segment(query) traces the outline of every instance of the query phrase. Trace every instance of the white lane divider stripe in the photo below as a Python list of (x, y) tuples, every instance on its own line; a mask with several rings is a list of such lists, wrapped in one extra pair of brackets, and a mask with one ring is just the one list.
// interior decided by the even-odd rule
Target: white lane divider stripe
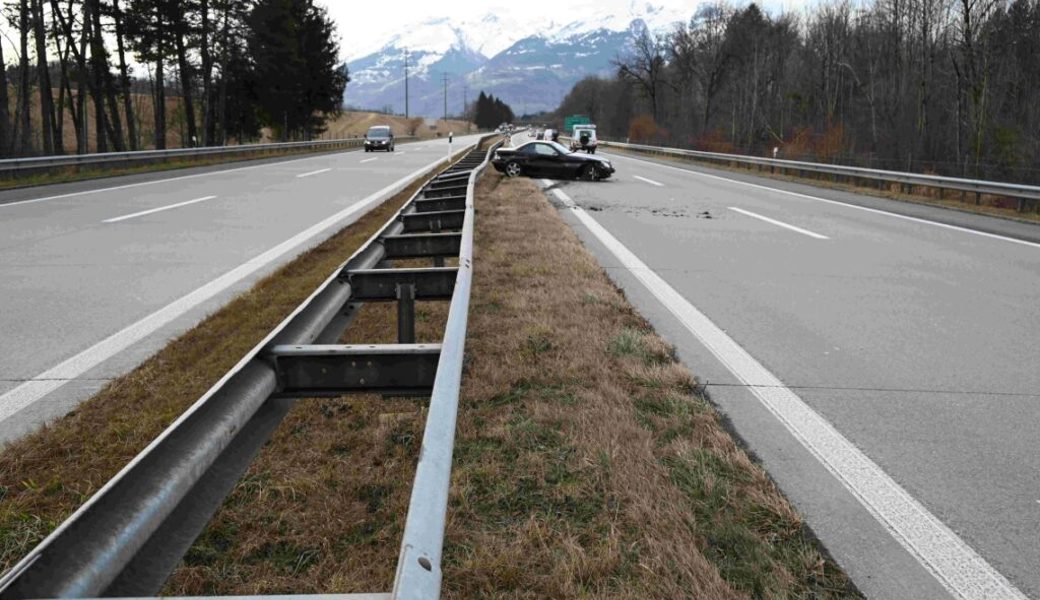
[(636, 175), (633, 175), (633, 179), (634, 178), (658, 187), (664, 187), (664, 184), (655, 181), (647, 178)]
[(331, 168), (325, 168), (327, 169), (322, 169), (302, 174), (296, 175), (296, 178), (304, 178), (315, 175), (331, 171)]
[(281, 161), (267, 162), (263, 164), (218, 170), (202, 173), (165, 178), (111, 187), (87, 190), (52, 196), (0, 203), (0, 209), (17, 206), (73, 197), (115, 191), (176, 181), (228, 174), (243, 171), (280, 166), (292, 163), (320, 159), (326, 156), (318, 155)]
[(735, 375), (792, 434), (805, 447), (830, 471), (893, 536), (906, 549), (952, 594), (965, 600), (1000, 599), (1027, 600), (1025, 596), (953, 532), (910, 495), (875, 463), (708, 318), (691, 304), (558, 188), (551, 192), (563, 202), (600, 242), (707, 348)]
[(1040, 243), (1024, 240), (964, 227), (939, 222), (883, 210), (791, 191), (709, 174), (696, 171), (629, 157), (611, 154), (612, 157), (655, 166), (688, 174), (764, 190), (770, 192), (808, 199), (904, 220), (933, 226), (1027, 246), (1040, 248)]
[(331, 227), (345, 225), (356, 213), (362, 213), (387, 197), (400, 191), (411, 182), (437, 164), (438, 160), (424, 166), (339, 212), (314, 225), (151, 314), (121, 330), (22, 384), (0, 395), (0, 422), (5, 420), (141, 340), (203, 303), (292, 251), (298, 249)]
[(138, 217), (178, 208), (218, 198), (215, 196), (207, 196), (200, 198), (183, 202), (134, 213), (108, 219), (103, 221), (103, 223), (115, 223)]
[(374, 158), (365, 159), (360, 161), (361, 165), (362, 164), (378, 160), (378, 157), (372, 157)]
[(816, 239), (825, 240), (831, 239), (829, 237), (798, 227), (770, 218), (756, 213), (735, 207), (727, 207), (731, 210), (747, 216), (767, 222)]

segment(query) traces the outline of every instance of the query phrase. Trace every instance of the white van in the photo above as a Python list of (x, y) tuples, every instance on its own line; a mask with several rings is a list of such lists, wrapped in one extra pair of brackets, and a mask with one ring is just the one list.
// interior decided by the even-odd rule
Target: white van
[(590, 154), (594, 154), (598, 143), (596, 135), (596, 126), (591, 124), (581, 124), (573, 126), (573, 132), (571, 144), (572, 151), (583, 150)]

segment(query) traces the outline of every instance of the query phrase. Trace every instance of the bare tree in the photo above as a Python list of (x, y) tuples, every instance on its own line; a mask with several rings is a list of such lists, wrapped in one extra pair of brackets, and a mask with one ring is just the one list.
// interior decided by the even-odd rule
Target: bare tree
[(52, 155), (56, 153), (62, 153), (62, 141), (55, 138), (55, 130), (56, 126), (52, 87), (50, 79), (49, 68), (47, 56), (47, 41), (43, 5), (43, 0), (32, 0), (30, 8), (32, 12), (33, 29), (37, 59), (37, 72), (40, 103), (41, 130), (42, 136), (42, 148), (45, 155)]
[(663, 87), (666, 62), (662, 47), (645, 28), (635, 40), (633, 54), (626, 58), (619, 57), (613, 61), (619, 76), (623, 79), (635, 84), (650, 101), (652, 115), (656, 122), (658, 116), (659, 98)]

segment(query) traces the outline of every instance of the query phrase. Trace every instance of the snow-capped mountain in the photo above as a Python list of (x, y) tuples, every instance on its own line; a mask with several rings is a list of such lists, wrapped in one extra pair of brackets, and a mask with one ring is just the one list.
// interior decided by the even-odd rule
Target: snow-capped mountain
[(610, 75), (612, 58), (626, 54), (634, 37), (644, 29), (661, 34), (690, 19), (694, 9), (665, 8), (629, 0), (626, 11), (605, 11), (597, 4), (578, 1), (577, 11), (594, 17), (563, 21), (559, 12), (552, 19), (491, 13), (470, 19), (437, 18), (403, 28), (401, 33), (395, 34), (380, 48), (346, 48), (351, 80), (344, 95), (347, 106), (404, 112), (404, 79), (406, 55), (409, 75), (409, 113), (422, 116), (440, 116), (444, 110), (444, 82), (447, 75), (448, 114), (461, 113), (464, 99), (472, 102), (481, 90), (502, 98), (520, 114), (554, 109), (578, 79), (591, 75)]

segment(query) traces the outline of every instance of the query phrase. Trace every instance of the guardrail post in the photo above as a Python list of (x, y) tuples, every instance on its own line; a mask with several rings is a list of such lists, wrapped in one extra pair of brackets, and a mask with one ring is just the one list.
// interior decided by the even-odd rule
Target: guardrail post
[(398, 308), (398, 343), (403, 344), (410, 344), (415, 343), (415, 284), (408, 283), (396, 285), (396, 292)]
[[(435, 220), (431, 223), (431, 227), (430, 229), (431, 233), (440, 233), (441, 229), (439, 220)], [(435, 267), (444, 267), (444, 258), (440, 256), (436, 256), (433, 260)]]

